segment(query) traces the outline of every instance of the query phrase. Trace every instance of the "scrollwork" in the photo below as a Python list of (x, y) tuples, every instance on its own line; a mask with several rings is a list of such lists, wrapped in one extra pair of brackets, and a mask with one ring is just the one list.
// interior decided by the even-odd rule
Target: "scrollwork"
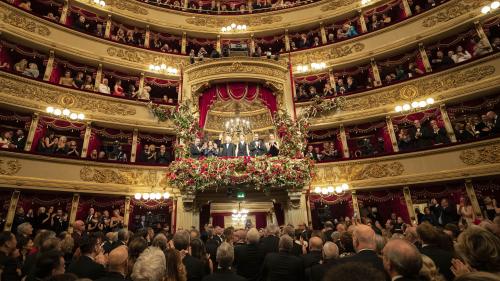
[(155, 186), (159, 183), (161, 179), (157, 171), (151, 170), (120, 169), (111, 169), (107, 168), (101, 169), (89, 167), (85, 167), (80, 170), (80, 176), (81, 180), (88, 182), (94, 182), (104, 184), (108, 184), (129, 185), (151, 187)]
[(258, 65), (246, 64), (239, 62), (233, 62), (230, 64), (210, 65), (197, 69), (190, 71), (189, 75), (189, 79), (194, 80), (201, 78), (219, 74), (237, 73), (258, 74), (267, 76), (271, 77), (284, 78), (285, 72), (284, 70), (280, 70), (273, 67), (268, 67), (264, 65)]
[(308, 64), (312, 62), (323, 61), (327, 61), (347, 56), (356, 53), (361, 52), (366, 46), (362, 43), (356, 43), (351, 45), (348, 44), (340, 46), (334, 47), (327, 47), (321, 48), (312, 52), (300, 52), (296, 54), (292, 54), (292, 59), (295, 64)]
[(115, 57), (123, 60), (135, 63), (139, 63), (147, 65), (152, 64), (158, 65), (165, 64), (170, 66), (185, 65), (188, 61), (183, 57), (151, 54), (147, 52), (142, 52), (131, 49), (126, 48), (112, 47), (107, 48), (107, 54), (111, 57)]
[(35, 33), (42, 36), (48, 36), (51, 34), (50, 29), (46, 26), (38, 23), (19, 13), (14, 11), (7, 13), (0, 11), (3, 22), (10, 25), (17, 27), (29, 32)]
[(422, 23), (422, 27), (432, 27), (439, 23), (446, 22), (469, 12), (482, 6), (487, 1), (479, 0), (463, 0), (454, 4), (447, 8), (424, 19)]
[(2, 159), (0, 159), (0, 175), (4, 175), (9, 176), (14, 175), (18, 173), (22, 167), (21, 163), (17, 160), (8, 160), (6, 161)]
[(357, 0), (334, 0), (330, 1), (325, 5), (321, 7), (321, 11), (325, 12), (327, 11), (339, 9), (340, 7), (347, 6), (360, 1)]
[(347, 182), (370, 179), (378, 179), (382, 178), (402, 175), (404, 171), (404, 165), (400, 162), (389, 162), (391, 163), (381, 164), (377, 163), (361, 164), (333, 165), (329, 167), (318, 167), (316, 170), (316, 176), (313, 182)]
[(125, 10), (134, 13), (142, 15), (147, 15), (149, 14), (148, 10), (136, 4), (130, 3), (129, 1), (119, 0), (110, 0), (112, 1), (107, 0), (109, 1), (105, 4), (116, 8), (121, 10)]
[(459, 157), (464, 164), (471, 165), (475, 165), (483, 163), (490, 164), (500, 163), (500, 144), (494, 144), (483, 148), (471, 149), (466, 150), (462, 151)]
[[(229, 25), (234, 22), (234, 17), (204, 16), (196, 16), (185, 19), (187, 23), (192, 25), (213, 28), (218, 28)], [(266, 24), (273, 24), (282, 21), (283, 18), (280, 16), (273, 15), (269, 16), (238, 16), (238, 23), (254, 27)]]

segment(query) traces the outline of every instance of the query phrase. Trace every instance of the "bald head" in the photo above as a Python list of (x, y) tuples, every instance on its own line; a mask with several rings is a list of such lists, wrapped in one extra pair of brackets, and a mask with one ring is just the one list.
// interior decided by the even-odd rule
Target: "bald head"
[(319, 237), (311, 237), (309, 240), (309, 247), (310, 251), (321, 251), (321, 250), (323, 246), (323, 242), (321, 238)]
[(85, 230), (85, 225), (83, 221), (82, 220), (78, 220), (74, 222), (73, 227), (75, 231), (77, 231), (81, 232)]
[(383, 250), (383, 259), (384, 267), (388, 274), (392, 277), (397, 275), (401, 275), (405, 277), (413, 277), (418, 275), (422, 266), (422, 258), (420, 253), (416, 247), (412, 244), (405, 240), (401, 239), (391, 239), (386, 245)]
[(357, 253), (359, 250), (365, 249), (376, 250), (375, 232), (374, 232), (372, 228), (366, 225), (359, 225), (354, 228), (353, 235), (353, 244)]
[(411, 243), (415, 243), (418, 239), (417, 231), (415, 226), (409, 226), (411, 227), (407, 227), (404, 234), (406, 240)]
[(127, 247), (122, 245), (114, 249), (109, 253), (108, 262), (109, 271), (114, 272), (123, 272), (127, 270), (128, 252)]
[(325, 243), (323, 247), (323, 258), (326, 259), (337, 259), (339, 256), (339, 251), (338, 246), (334, 243), (329, 241)]

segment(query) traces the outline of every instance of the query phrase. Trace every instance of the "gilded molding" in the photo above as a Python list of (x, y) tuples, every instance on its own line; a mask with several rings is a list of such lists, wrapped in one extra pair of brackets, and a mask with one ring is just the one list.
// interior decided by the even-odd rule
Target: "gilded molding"
[(343, 110), (347, 111), (362, 110), (393, 104), (402, 100), (409, 101), (419, 97), (428, 96), (448, 90), (453, 89), (472, 83), (477, 82), (495, 73), (495, 67), (492, 65), (487, 65), (483, 66), (480, 66), (469, 69), (455, 71), (445, 75), (427, 79), (422, 79), (413, 83), (392, 89), (388, 91), (377, 92), (374, 94), (364, 95), (359, 97), (347, 98)]
[[(191, 17), (186, 19), (186, 23), (193, 25), (198, 26), (213, 28), (219, 28), (229, 25), (234, 22), (234, 17), (208, 16), (202, 16), (198, 15), (198, 16)], [(284, 19), (280, 16), (274, 15), (268, 16), (238, 16), (238, 24), (243, 24), (252, 27), (258, 26), (266, 24), (268, 25), (280, 22)]]
[(377, 179), (402, 175), (405, 170), (403, 163), (395, 161), (385, 164), (373, 163), (363, 164), (359, 163), (342, 165), (322, 166), (316, 168), (316, 174), (313, 180), (314, 184), (323, 183), (336, 183), (372, 179)]
[(86, 97), (82, 94), (71, 93), (67, 90), (61, 89), (51, 89), (45, 85), (38, 85), (25, 81), (16, 81), (8, 78), (0, 77), (0, 83), (2, 86), (0, 92), (10, 97), (16, 97), (36, 102), (40, 108), (39, 102), (41, 102), (52, 105), (59, 105), (66, 108), (77, 108), (84, 111), (101, 113), (111, 115), (119, 115), (123, 116), (134, 115), (136, 114), (136, 109), (130, 106), (116, 102), (104, 101), (91, 96)]
[[(9, 176), (14, 175), (18, 173), (22, 167), (21, 163), (17, 160), (10, 160), (6, 161), (2, 159), (0, 159), (0, 175), (4, 175)], [(5, 168), (3, 167), (4, 165), (5, 163)]]
[(229, 65), (225, 64), (217, 65), (208, 65), (199, 69), (195, 69), (189, 72), (189, 80), (195, 80), (200, 78), (207, 77), (214, 75), (223, 74), (238, 73), (257, 74), (284, 79), (285, 71), (263, 65), (256, 65), (244, 64), (236, 61)]
[(465, 150), (461, 152), (459, 157), (464, 164), (471, 165), (475, 165), (483, 163), (491, 164), (500, 163), (500, 144), (492, 144), (482, 148), (471, 149)]
[(142, 15), (148, 15), (149, 11), (146, 9), (136, 4), (134, 4), (128, 1), (120, 0), (108, 0), (105, 4), (114, 7), (120, 10), (125, 10), (134, 13)]
[(16, 11), (11, 11), (9, 12), (0, 10), (2, 21), (5, 23), (24, 30), (30, 32), (35, 33), (42, 36), (48, 36), (51, 34), (50, 30), (46, 25), (40, 24)]
[(366, 46), (362, 43), (358, 43), (342, 45), (342, 46), (331, 47), (327, 47), (317, 50), (313, 52), (306, 51), (297, 53), (296, 55), (292, 54), (292, 59), (295, 64), (308, 64), (312, 62), (325, 61), (336, 59), (347, 56), (352, 54), (361, 52)]
[(160, 65), (163, 64), (174, 66), (175, 65), (183, 65), (187, 64), (187, 58), (173, 55), (161, 55), (138, 51), (131, 48), (119, 47), (108, 47), (107, 54), (111, 57), (115, 57), (127, 61), (135, 63)]
[(446, 22), (469, 12), (480, 7), (488, 1), (480, 0), (463, 0), (458, 2), (443, 10), (430, 16), (425, 18), (422, 23), (422, 27), (432, 27), (439, 23)]
[(327, 11), (336, 10), (340, 8), (340, 7), (347, 6), (360, 1), (358, 0), (333, 0), (321, 7), (321, 11), (325, 12)]
[[(87, 166), (80, 169), (80, 180), (87, 182), (93, 182), (103, 184), (107, 184), (130, 185), (137, 186), (152, 187), (156, 186), (160, 183), (165, 183), (159, 175), (158, 171), (154, 170), (123, 169), (96, 168)], [(164, 175), (161, 172), (160, 175)]]

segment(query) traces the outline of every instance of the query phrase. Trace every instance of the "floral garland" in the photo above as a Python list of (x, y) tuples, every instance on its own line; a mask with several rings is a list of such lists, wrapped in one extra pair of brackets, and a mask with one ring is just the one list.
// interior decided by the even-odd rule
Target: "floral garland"
[(149, 102), (148, 105), (147, 105), (150, 111), (156, 119), (160, 122), (164, 122), (171, 118), (172, 118), (174, 110), (172, 109), (161, 106), (152, 102)]
[(200, 190), (211, 189), (225, 186), (246, 185), (252, 186), (259, 190), (269, 191), (270, 187), (277, 188), (296, 189), (300, 189), (309, 184), (312, 174), (313, 161), (306, 159), (293, 159), (286, 157), (270, 157), (265, 156), (253, 158), (249, 157), (225, 158), (214, 157), (198, 159), (187, 158), (183, 159), (178, 159), (170, 164), (167, 174), (167, 177), (171, 184), (178, 187), (182, 190), (190, 190), (195, 191)]

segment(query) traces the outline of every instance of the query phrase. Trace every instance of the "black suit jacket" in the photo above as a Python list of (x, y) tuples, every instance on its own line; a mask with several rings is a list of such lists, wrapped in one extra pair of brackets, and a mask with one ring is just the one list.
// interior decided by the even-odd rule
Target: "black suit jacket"
[(229, 270), (221, 270), (216, 272), (215, 271), (212, 275), (208, 275), (203, 278), (203, 281), (246, 281), (247, 279), (243, 278), (245, 277), (240, 276), (233, 272)]
[(435, 246), (431, 245), (428, 245), (421, 247), (420, 252), (433, 260), (439, 271), (447, 280), (453, 280), (454, 276), (450, 269), (451, 265), (451, 261), (453, 257), (452, 253)]
[(246, 278), (251, 281), (256, 279), (258, 275), (258, 270), (255, 269), (260, 269), (264, 259), (264, 257), (262, 253), (259, 249), (258, 245), (254, 244), (247, 244), (243, 245), (239, 245), (234, 248), (234, 261), (233, 265), (237, 270), (237, 274)]
[(248, 145), (246, 142), (240, 143), (242, 142), (238, 142), (236, 147), (235, 156), (241, 157), (244, 156), (249, 156), (249, 152)]
[(271, 253), (266, 256), (263, 263), (260, 275), (262, 281), (300, 281), (304, 280), (304, 271), (301, 259), (286, 252), (280, 252), (278, 253)]
[(427, 127), (422, 125), (420, 129), (421, 136), (417, 137), (416, 136), (417, 132), (417, 128), (412, 128), (411, 133), (411, 137), (414, 143), (415, 148), (420, 148), (427, 147), (431, 145), (432, 145), (432, 134), (431, 130)]
[(491, 134), (500, 134), (500, 118), (497, 116), (496, 120), (491, 121), (493, 122), (493, 126), (491, 132)]
[(444, 226), (445, 225), (449, 223), (453, 223), (456, 224), (458, 220), (457, 210), (455, 205), (450, 204), (447, 208), (439, 207), (438, 208), (439, 215), (437, 217), (438, 224), (440, 220), (441, 217), (441, 221), (440, 224)]
[(443, 128), (439, 128), (440, 129), (436, 132), (433, 132), (433, 138), (434, 144), (445, 144), (450, 142), (446, 130)]
[(15, 138), (13, 142), (14, 145), (16, 145), (16, 149), (19, 150), (24, 150), (24, 148), (26, 144), (26, 138), (24, 135), (22, 138), (16, 137)]
[(254, 156), (253, 157), (257, 156), (261, 156), (266, 154), (267, 153), (267, 149), (265, 145), (261, 140), (256, 140), (258, 141), (254, 141), (250, 142), (249, 146), (250, 156)]
[(322, 258), (322, 255), (321, 251), (312, 251), (302, 256), (303, 265), (304, 269), (311, 267), (311, 266), (319, 264)]
[(196, 144), (192, 144), (190, 147), (190, 153), (191, 157), (196, 159), (200, 157), (202, 155), (202, 151), (200, 147), (195, 145)]
[(324, 276), (327, 271), (338, 263), (337, 260), (333, 259), (328, 259), (330, 260), (325, 260), (324, 259), (323, 264), (318, 264), (313, 266), (305, 271), (306, 275), (306, 281), (322, 281)]
[(80, 278), (88, 278), (94, 280), (99, 278), (104, 277), (105, 273), (106, 273), (105, 269), (103, 265), (97, 263), (90, 258), (86, 256), (81, 256), (78, 260), (71, 263), (67, 271), (76, 275)]
[(226, 144), (228, 143), (225, 143), (221, 145), (221, 152), (219, 155), (219, 156), (224, 157), (234, 157), (235, 155), (236, 146), (232, 143)]
[(205, 266), (202, 261), (196, 258), (189, 255), (188, 255), (183, 258), (183, 263), (186, 269), (187, 275), (187, 281), (201, 281), (206, 274), (208, 274), (205, 270)]
[(94, 281), (130, 281), (130, 279), (124, 276), (117, 272), (107, 272), (105, 276)]
[(279, 239), (277, 236), (271, 235), (261, 239), (260, 246), (259, 244), (259, 249), (261, 253), (264, 257), (269, 253), (277, 253), (279, 250)]
[(382, 259), (377, 255), (375, 251), (369, 250), (363, 250), (352, 256), (346, 257), (339, 260), (340, 263), (353, 262), (366, 263), (371, 265), (376, 269), (380, 271), (385, 273), (385, 269), (384, 268)]

